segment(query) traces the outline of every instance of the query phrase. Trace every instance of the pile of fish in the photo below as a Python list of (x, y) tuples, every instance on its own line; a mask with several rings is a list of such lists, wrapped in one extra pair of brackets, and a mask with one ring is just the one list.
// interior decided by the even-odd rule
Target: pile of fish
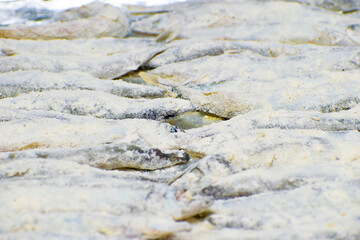
[(121, 9), (102, 2), (96, 2), (59, 12), (38, 8), (34, 14), (48, 13), (43, 19), (21, 14), (23, 22), (0, 25), (0, 239), (275, 239), (360, 239), (360, 6), (357, 0), (218, 0), (206, 1), (199, 0), (151, 7), (129, 5)]

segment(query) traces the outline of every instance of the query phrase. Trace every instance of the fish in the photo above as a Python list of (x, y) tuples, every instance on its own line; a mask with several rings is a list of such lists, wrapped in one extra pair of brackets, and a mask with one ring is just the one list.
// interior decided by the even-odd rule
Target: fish
[(75, 115), (86, 116), (93, 116), (98, 118), (113, 119), (131, 119), (136, 118), (157, 120), (161, 120), (176, 116), (182, 113), (190, 111), (196, 111), (196, 107), (189, 101), (181, 99), (173, 98), (139, 99), (133, 99), (117, 96), (109, 93), (86, 90), (54, 90), (52, 91), (46, 91), (38, 93), (34, 92), (14, 98), (5, 98), (0, 101), (0, 106), (13, 109), (34, 110), (48, 110)]
[[(61, 39), (48, 41), (44, 40), (33, 40), (19, 41), (11, 39), (0, 39), (2, 44), (8, 49), (13, 49), (13, 52), (7, 52), (9, 55), (0, 58), (0, 72), (6, 72), (34, 70), (57, 73), (71, 71), (87, 73), (97, 78), (111, 80), (120, 78), (130, 72), (135, 71), (156, 55), (164, 51), (167, 47), (160, 43), (153, 42), (151, 39), (140, 39), (136, 38), (120, 39), (109, 38), (65, 40)], [(34, 53), (33, 49), (40, 49)], [(112, 48), (108, 47), (111, 44)]]
[[(32, 229), (31, 233), (38, 237), (46, 233), (54, 236), (54, 230), (60, 223), (63, 229), (55, 232), (60, 238), (74, 234), (86, 238), (92, 237), (103, 238), (104, 236), (125, 238), (130, 237), (156, 239), (173, 235), (180, 231), (186, 231), (190, 230), (190, 224), (184, 221), (174, 221), (175, 209), (181, 214), (182, 208), (186, 209), (190, 205), (171, 197), (174, 192), (167, 184), (157, 183), (127, 177), (123, 177), (122, 171), (110, 171), (76, 163), (65, 159), (28, 159), (14, 159), (10, 162), (0, 164), (0, 170), (1, 192), (7, 195), (0, 198), (1, 205), (5, 207), (0, 218), (1, 229), (8, 234), (12, 232), (15, 226), (20, 232), (17, 236), (21, 236), (21, 231)], [(22, 202), (20, 210), (13, 203), (15, 199), (20, 202), (26, 191), (27, 201)], [(27, 216), (25, 221), (19, 220), (19, 216)], [(41, 231), (37, 228), (41, 226)]]
[(133, 144), (119, 143), (114, 143), (100, 146), (88, 147), (82, 147), (67, 149), (36, 149), (39, 147), (31, 147), (28, 145), (19, 150), (22, 151), (14, 152), (0, 153), (2, 161), (26, 158), (31, 159), (35, 158), (46, 159), (52, 159), (73, 161), (78, 163), (85, 164), (103, 169), (135, 169), (150, 170), (161, 169), (179, 164), (187, 163), (191, 157), (183, 150), (162, 150), (155, 148), (145, 148)]
[[(55, 90), (82, 90), (103, 91), (118, 96), (132, 98), (159, 98), (164, 96), (165, 90), (152, 86), (144, 86), (136, 84), (132, 84), (121, 80), (111, 81), (112, 80), (106, 81), (96, 78), (89, 74), (78, 72), (65, 72), (59, 73), (45, 72), (37, 70), (30, 70), (26, 71), (18, 71), (14, 72), (0, 73), (1, 80), (0, 85), (0, 99), (11, 97), (15, 97), (21, 94), (33, 92), (41, 92)], [(53, 79), (50, 81), (47, 79)]]

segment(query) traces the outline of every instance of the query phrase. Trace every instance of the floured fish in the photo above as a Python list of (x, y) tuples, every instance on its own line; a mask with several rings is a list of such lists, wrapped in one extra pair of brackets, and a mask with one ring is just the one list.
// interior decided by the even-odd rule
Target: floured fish
[(195, 106), (190, 102), (182, 99), (167, 98), (151, 99), (132, 99), (120, 97), (104, 92), (100, 94), (96, 92), (87, 90), (54, 90), (38, 93), (30, 93), (26, 95), (22, 95), (15, 98), (5, 98), (0, 101), (0, 106), (14, 109), (31, 110), (48, 110), (82, 116), (92, 116), (100, 118), (113, 119), (139, 118), (148, 119), (156, 119), (158, 120), (176, 116), (182, 113), (196, 110)]
[(89, 147), (66, 149), (47, 150), (43, 149), (35, 150), (29, 150), (25, 148), (19, 150), (28, 150), (20, 152), (0, 153), (2, 161), (17, 159), (44, 158), (73, 161), (78, 163), (85, 164), (105, 169), (122, 169), (126, 168), (152, 170), (164, 168), (178, 164), (189, 162), (189, 155), (183, 150), (162, 150), (154, 148), (146, 148), (135, 145), (131, 145), (122, 143), (117, 143), (101, 146)]
[(76, 89), (83, 90), (104, 91), (118, 96), (134, 98), (150, 98), (163, 97), (166, 92), (162, 89), (150, 86), (143, 86), (135, 84), (131, 84), (120, 80), (115, 81), (109, 80), (100, 80), (88, 74), (79, 72), (66, 72), (60, 73), (44, 72), (36, 70), (30, 70), (26, 71), (21, 71), (4, 73), (0, 73), (1, 82), (0, 83), (0, 98), (14, 97), (24, 93), (35, 92), (40, 92), (52, 90), (74, 90)]

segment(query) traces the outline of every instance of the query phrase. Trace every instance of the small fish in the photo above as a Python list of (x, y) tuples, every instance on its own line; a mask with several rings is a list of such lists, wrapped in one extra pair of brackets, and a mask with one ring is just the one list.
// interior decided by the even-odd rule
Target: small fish
[(67, 149), (32, 149), (27, 151), (23, 151), (6, 153), (0, 153), (0, 161), (28, 158), (31, 159), (37, 158), (44, 159), (52, 159), (73, 161), (81, 164), (85, 164), (104, 169), (135, 169), (150, 170), (161, 169), (179, 164), (187, 163), (190, 159), (189, 155), (183, 150), (162, 150), (155, 148), (146, 148), (131, 144), (121, 143), (115, 143), (106, 145), (91, 147), (83, 147)]

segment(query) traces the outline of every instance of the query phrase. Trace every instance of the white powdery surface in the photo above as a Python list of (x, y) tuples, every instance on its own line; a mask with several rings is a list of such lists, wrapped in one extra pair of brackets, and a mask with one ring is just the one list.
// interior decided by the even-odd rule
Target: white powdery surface
[[(129, 6), (119, 9), (103, 4), (116, 1), (106, 1), (63, 12), (58, 0), (0, 3), (0, 104), (0, 239), (262, 239), (360, 239), (360, 120), (359, 49), (360, 35), (359, 4), (352, 0), (329, 0), (263, 1), (244, 0), (206, 1), (200, 0), (157, 6)], [(90, 22), (98, 18), (118, 30), (104, 33)], [(54, 35), (53, 26), (71, 30), (76, 35)], [(90, 24), (88, 29), (70, 27), (77, 21)], [(70, 6), (77, 7), (90, 1), (73, 1)]]

